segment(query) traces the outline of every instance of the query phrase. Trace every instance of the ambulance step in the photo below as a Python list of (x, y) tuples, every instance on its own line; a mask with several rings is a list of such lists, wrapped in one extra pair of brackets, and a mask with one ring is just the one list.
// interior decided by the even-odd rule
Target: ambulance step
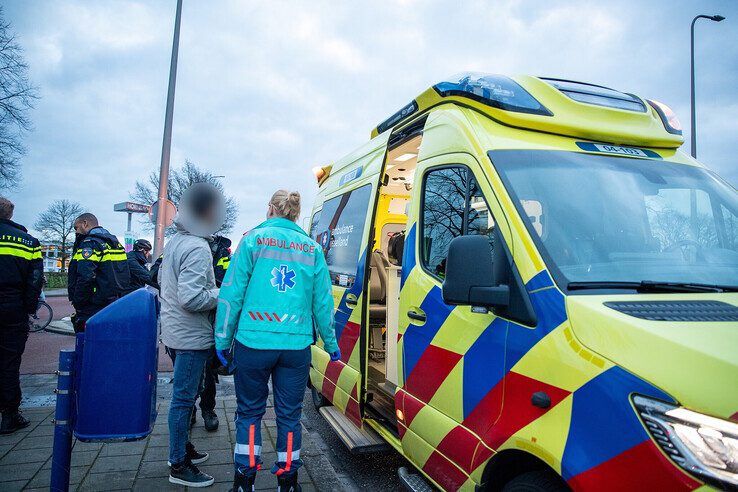
[(409, 471), (405, 466), (398, 469), (398, 475), (400, 480), (407, 490), (414, 492), (433, 492), (434, 488), (420, 475)]
[(351, 452), (356, 454), (383, 451), (390, 449), (389, 444), (385, 441), (374, 431), (366, 426), (361, 430), (333, 405), (319, 408), (319, 411), (324, 418), (331, 426), (343, 442)]

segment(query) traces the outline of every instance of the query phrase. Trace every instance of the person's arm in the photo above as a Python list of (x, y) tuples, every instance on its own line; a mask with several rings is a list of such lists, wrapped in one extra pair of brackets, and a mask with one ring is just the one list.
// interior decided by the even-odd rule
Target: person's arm
[(246, 292), (253, 270), (253, 261), (251, 253), (249, 236), (245, 236), (241, 241), (236, 253), (232, 256), (221, 287), (216, 314), (215, 331), (215, 345), (217, 350), (226, 350), (230, 348), (243, 307)]
[(217, 288), (208, 289), (206, 284), (207, 270), (212, 268), (212, 258), (209, 249), (204, 247), (198, 247), (187, 253), (181, 261), (177, 289), (178, 302), (183, 309), (192, 312), (201, 312), (215, 309), (217, 302), (218, 292)]
[(42, 291), (44, 278), (43, 277), (43, 261), (40, 246), (37, 241), (33, 248), (27, 273), (25, 280), (24, 293), (24, 306), (29, 314), (35, 313), (37, 309), (40, 295)]
[(316, 266), (314, 273), (313, 298), (313, 317), (317, 331), (324, 344), (325, 350), (331, 355), (339, 349), (336, 339), (333, 314), (334, 310), (334, 304), (330, 276), (324, 256), (321, 250), (316, 248), (315, 258)]
[(93, 241), (83, 241), (74, 256), (76, 263), (76, 278), (72, 294), (72, 303), (77, 310), (81, 307), (90, 303), (94, 292), (95, 282), (97, 269), (100, 259), (100, 253)]
[(132, 283), (133, 284), (142, 286), (150, 283), (151, 279), (149, 271), (143, 266), (134, 258), (132, 258), (127, 261), (129, 267)]

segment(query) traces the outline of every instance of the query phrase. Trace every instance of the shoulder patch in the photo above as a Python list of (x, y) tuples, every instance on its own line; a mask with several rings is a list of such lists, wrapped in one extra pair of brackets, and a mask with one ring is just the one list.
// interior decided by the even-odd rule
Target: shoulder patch
[(93, 251), (92, 248), (88, 247), (86, 247), (81, 249), (81, 254), (84, 259), (88, 259), (93, 255)]

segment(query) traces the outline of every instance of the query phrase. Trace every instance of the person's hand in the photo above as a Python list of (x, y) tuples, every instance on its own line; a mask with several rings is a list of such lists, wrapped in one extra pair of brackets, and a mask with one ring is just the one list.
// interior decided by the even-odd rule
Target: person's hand
[(228, 367), (229, 365), (230, 351), (231, 350), (228, 349), (224, 350), (216, 350), (216, 354), (218, 358), (223, 366)]
[(339, 361), (341, 358), (341, 354), (340, 349), (337, 349), (337, 350), (331, 353), (330, 354), (330, 360), (333, 362)]

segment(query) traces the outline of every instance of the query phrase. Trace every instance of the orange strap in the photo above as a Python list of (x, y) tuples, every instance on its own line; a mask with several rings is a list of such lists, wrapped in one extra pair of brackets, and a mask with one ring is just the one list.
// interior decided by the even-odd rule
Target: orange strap
[(286, 472), (289, 472), (291, 468), (292, 457), (293, 437), (293, 432), (288, 432), (287, 439), (287, 452), (285, 468), (283, 469), (279, 469), (276, 471), (276, 475), (279, 476)]
[(249, 430), (249, 464), (251, 468), (255, 467), (255, 451), (254, 447), (255, 435), (255, 428), (254, 424), (251, 424)]
[(287, 441), (287, 456), (285, 468), (285, 471), (290, 471), (292, 459), (293, 434), (292, 432), (288, 432)]

